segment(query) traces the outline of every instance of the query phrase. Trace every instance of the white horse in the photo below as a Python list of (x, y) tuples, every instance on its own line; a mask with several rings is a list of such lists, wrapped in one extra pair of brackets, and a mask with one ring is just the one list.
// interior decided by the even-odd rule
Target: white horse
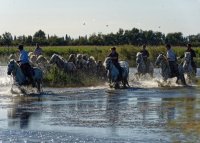
[(190, 81), (191, 80), (192, 80), (193, 77), (195, 77), (195, 72), (192, 66), (191, 61), (191, 53), (189, 52), (185, 52), (184, 57), (183, 66), (183, 70), (185, 74), (186, 74)]
[(37, 57), (36, 55), (32, 54), (31, 54), (29, 58), (29, 59), (31, 63), (31, 64), (36, 65)]
[[(27, 86), (28, 85), (30, 84), (27, 80), (21, 69), (15, 60), (10, 60), (9, 64), (8, 65), (7, 74), (9, 75), (13, 75), (13, 78), (16, 84), (20, 86), (23, 85)], [(43, 77), (43, 75), (42, 71), (38, 68), (34, 67), (33, 70), (34, 68), (34, 74), (33, 78), (36, 83), (36, 87), (38, 92), (42, 91), (41, 90), (41, 86)]]
[(107, 75), (109, 79), (110, 83), (110, 87), (112, 87), (112, 84), (114, 84), (114, 88), (119, 88), (120, 86), (120, 82), (122, 82), (123, 86), (124, 87), (129, 86), (128, 82), (129, 72), (129, 66), (127, 62), (125, 61), (120, 61), (120, 65), (122, 68), (122, 79), (120, 81), (118, 80), (119, 76), (119, 72), (118, 70), (112, 62), (111, 58), (109, 57), (107, 57), (104, 62), (104, 65), (107, 71), (108, 71), (108, 75)]
[(84, 58), (83, 60), (83, 55), (81, 54), (77, 54), (76, 61), (76, 65), (77, 69), (86, 70), (87, 68), (87, 62)]
[(70, 54), (68, 60), (68, 62), (74, 62), (72, 63), (76, 64), (76, 58), (75, 54)]
[(30, 59), (31, 55), (35, 55), (34, 54), (33, 52), (29, 52), (28, 55)]
[[(136, 56), (137, 69), (137, 73), (140, 77), (142, 75), (149, 74), (152, 78), (153, 76), (154, 68), (153, 64), (149, 61), (146, 62), (148, 62), (147, 65), (145, 63), (141, 52), (138, 52)], [(147, 67), (148, 64), (149, 67)]]
[(75, 70), (76, 72), (76, 67), (74, 63), (73, 62), (69, 62), (65, 61), (63, 57), (59, 55), (55, 54), (54, 53), (50, 59), (49, 63), (52, 64), (56, 64), (59, 69), (63, 69), (65, 73), (66, 72), (71, 72), (72, 74)]
[(38, 66), (40, 68), (45, 72), (49, 70), (50, 68), (49, 62), (43, 55), (39, 55), (36, 60), (36, 63)]
[(87, 62), (87, 71), (89, 72), (96, 73), (97, 71), (97, 65), (94, 57), (92, 56), (90, 56)]
[(105, 78), (106, 76), (106, 70), (104, 66), (103, 65), (102, 61), (98, 61), (97, 64), (97, 68), (96, 66), (97, 70), (97, 76), (100, 78)]
[(16, 54), (10, 54), (9, 56), (9, 60), (13, 59), (16, 60), (18, 59)]
[(176, 75), (172, 73), (167, 59), (166, 56), (162, 55), (164, 54), (159, 54), (159, 55), (156, 60), (155, 65), (161, 67), (161, 76), (162, 76), (164, 81), (165, 81), (166, 83), (167, 79), (177, 77), (177, 79), (176, 83), (178, 83), (179, 78), (180, 79), (182, 84), (185, 85), (186, 85), (184, 75), (182, 66), (180, 66), (179, 64), (178, 69), (179, 74), (177, 75)]

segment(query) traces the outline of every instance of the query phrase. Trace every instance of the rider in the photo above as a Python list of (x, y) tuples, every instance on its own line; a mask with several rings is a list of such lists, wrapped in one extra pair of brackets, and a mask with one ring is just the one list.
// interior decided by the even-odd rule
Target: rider
[(192, 49), (192, 45), (191, 44), (187, 44), (187, 48), (186, 52), (190, 52), (191, 54), (191, 63), (192, 67), (195, 72), (196, 75), (197, 69), (196, 63), (195, 63), (193, 58), (196, 57), (195, 51)]
[(175, 76), (179, 75), (178, 64), (177, 63), (177, 59), (175, 53), (172, 51), (171, 46), (172, 45), (168, 44), (166, 45), (167, 51), (167, 58), (170, 68), (172, 77), (174, 75)]
[(19, 63), (20, 63), (20, 67), (22, 71), (26, 78), (27, 77), (28, 77), (30, 81), (31, 82), (33, 87), (35, 87), (35, 83), (33, 78), (32, 69), (32, 68), (29, 63), (28, 53), (24, 50), (23, 45), (19, 45), (18, 48), (20, 52), (20, 56), (18, 61), (16, 62)]
[(37, 43), (36, 42), (36, 47), (34, 51), (34, 53), (37, 57), (41, 55), (42, 55), (42, 50), (39, 44)]
[(117, 48), (113, 47), (111, 49), (111, 53), (107, 56), (111, 58), (112, 62), (118, 70), (119, 72), (119, 79), (123, 78), (122, 77), (122, 70), (120, 65), (118, 61), (118, 52), (117, 54), (116, 49)]
[(142, 53), (143, 59), (146, 66), (146, 71), (150, 70), (149, 69), (149, 60), (148, 62), (149, 52), (146, 50), (146, 46), (145, 43), (142, 47), (144, 48), (139, 52)]

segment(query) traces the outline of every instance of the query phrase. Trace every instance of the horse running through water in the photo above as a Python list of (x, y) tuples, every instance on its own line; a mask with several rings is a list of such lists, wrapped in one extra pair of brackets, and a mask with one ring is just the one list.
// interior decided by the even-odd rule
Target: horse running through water
[(195, 77), (195, 72), (192, 66), (191, 61), (191, 53), (189, 52), (185, 52), (184, 57), (183, 66), (183, 70), (185, 74), (186, 74), (190, 81), (191, 80)]
[(183, 69), (179, 64), (178, 69), (179, 73), (178, 75), (174, 75), (171, 71), (167, 58), (162, 54), (159, 54), (159, 55), (156, 60), (155, 65), (159, 66), (160, 68), (161, 66), (161, 76), (162, 76), (164, 81), (165, 81), (166, 83), (167, 79), (177, 77), (177, 79), (176, 83), (178, 83), (179, 78), (180, 79), (182, 84), (184, 85), (186, 84), (185, 81), (183, 70)]
[(64, 70), (64, 72), (72, 72), (76, 71), (76, 67), (73, 62), (69, 62), (65, 61), (63, 57), (59, 55), (55, 54), (53, 54), (49, 62), (51, 64), (56, 64), (56, 66), (60, 69)]
[(118, 78), (119, 76), (119, 72), (118, 70), (112, 62), (111, 58), (109, 57), (107, 57), (104, 62), (104, 65), (107, 71), (108, 71), (108, 75), (107, 75), (109, 79), (111, 87), (112, 87), (112, 83), (114, 87), (114, 88), (118, 88), (120, 87), (120, 83), (122, 83), (124, 88), (127, 86), (129, 86), (128, 82), (129, 72), (129, 66), (127, 62), (125, 61), (120, 61), (120, 65), (122, 69), (122, 78), (119, 82)]
[[(19, 86), (19, 87), (23, 85), (27, 86), (31, 83), (27, 82), (27, 80), (21, 69), (15, 60), (10, 60), (9, 65), (8, 63), (8, 68), (7, 73), (8, 75), (12, 75), (15, 83)], [(41, 86), (43, 77), (43, 73), (39, 68), (35, 67), (33, 68), (34, 70), (34, 74), (33, 78), (36, 84), (37, 91), (40, 92), (41, 90)]]
[(149, 61), (148, 60), (146, 65), (141, 52), (138, 52), (136, 56), (137, 70), (137, 75), (141, 76), (142, 75), (149, 74), (152, 78), (153, 76), (154, 68), (153, 64)]

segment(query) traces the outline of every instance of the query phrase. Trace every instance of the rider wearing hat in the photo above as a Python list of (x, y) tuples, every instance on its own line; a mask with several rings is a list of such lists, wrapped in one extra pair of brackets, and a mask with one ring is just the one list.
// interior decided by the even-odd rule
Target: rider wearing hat
[(111, 53), (107, 56), (111, 58), (112, 62), (118, 70), (119, 72), (119, 79), (123, 78), (122, 77), (122, 70), (120, 65), (118, 61), (118, 52), (117, 54), (116, 49), (117, 48), (113, 47), (111, 49)]
[(29, 60), (28, 53), (24, 50), (23, 45), (19, 45), (18, 48), (20, 52), (20, 56), (18, 61), (16, 62), (19, 63), (20, 63), (20, 67), (22, 71), (26, 78), (27, 77), (28, 77), (30, 81), (31, 82), (33, 87), (35, 87), (35, 83), (33, 77), (32, 68), (29, 63)]

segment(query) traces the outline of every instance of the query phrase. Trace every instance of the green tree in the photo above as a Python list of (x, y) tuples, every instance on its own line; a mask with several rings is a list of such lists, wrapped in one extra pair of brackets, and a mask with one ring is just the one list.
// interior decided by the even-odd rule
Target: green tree
[(49, 45), (47, 38), (46, 40), (46, 35), (44, 31), (40, 30), (36, 32), (33, 37), (33, 44), (39, 43), (41, 45)]
[(13, 39), (11, 33), (7, 32), (5, 32), (2, 36), (2, 44), (8, 46), (12, 45), (11, 44)]
[(185, 44), (183, 34), (181, 32), (177, 32), (175, 33), (168, 33), (165, 40), (166, 43), (170, 43), (170, 44), (178, 46), (183, 45)]

